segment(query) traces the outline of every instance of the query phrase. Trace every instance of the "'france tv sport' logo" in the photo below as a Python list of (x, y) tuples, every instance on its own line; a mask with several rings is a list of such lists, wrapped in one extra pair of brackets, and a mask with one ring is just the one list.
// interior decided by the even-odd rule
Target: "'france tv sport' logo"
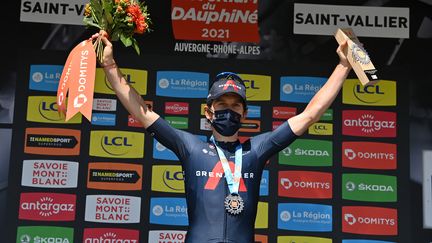
[(185, 198), (151, 198), (150, 203), (150, 223), (154, 224), (167, 225), (172, 225), (187, 226), (188, 222), (187, 207)]
[(62, 65), (31, 65), (30, 70), (29, 89), (32, 90), (47, 91), (51, 91), (56, 92), (58, 87), (59, 80), (60, 80), (63, 67)]
[(326, 205), (315, 204), (293, 203), (278, 203), (278, 229), (301, 231), (332, 232), (332, 206)]
[(302, 103), (308, 103), (311, 99), (321, 88), (327, 80), (327, 78), (313, 77), (291, 76), (287, 76), (285, 77), (281, 77), (280, 86), (280, 100), (283, 101)]
[(194, 72), (174, 71), (158, 71), (157, 74), (157, 80), (156, 95), (161, 96), (183, 98), (206, 98), (208, 93), (209, 85), (209, 74), (205, 73)]

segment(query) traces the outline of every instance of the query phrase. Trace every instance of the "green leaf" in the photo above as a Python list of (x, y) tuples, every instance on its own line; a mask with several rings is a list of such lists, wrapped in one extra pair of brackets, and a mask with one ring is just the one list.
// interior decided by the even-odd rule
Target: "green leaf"
[(140, 54), (140, 48), (139, 48), (137, 40), (134, 38), (130, 38), (132, 39), (133, 47), (137, 53), (139, 56)]
[(105, 18), (108, 25), (111, 25), (113, 22), (113, 18), (111, 14), (113, 8), (112, 3), (112, 1), (102, 0), (102, 5)]
[(122, 34), (120, 35), (120, 39), (126, 48), (127, 47), (128, 47), (132, 45), (132, 41), (130, 37), (127, 37)]
[(91, 26), (101, 29), (101, 28), (98, 24), (94, 23), (92, 18), (90, 17), (85, 17), (83, 20), (84, 24), (87, 26)]

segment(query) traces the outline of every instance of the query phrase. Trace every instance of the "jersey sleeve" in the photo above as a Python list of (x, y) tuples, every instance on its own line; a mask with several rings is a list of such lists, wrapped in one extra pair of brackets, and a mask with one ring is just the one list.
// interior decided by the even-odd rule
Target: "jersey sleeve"
[(184, 131), (174, 128), (168, 124), (169, 123), (162, 118), (160, 116), (153, 124), (146, 129), (146, 131), (163, 145), (175, 153), (182, 163), (188, 158), (192, 147), (195, 142), (199, 142), (199, 139), (194, 135)]
[(257, 136), (251, 138), (251, 144), (252, 148), (256, 151), (257, 156), (260, 162), (264, 163), (266, 161), (272, 156), (285, 148), (293, 142), (298, 137), (292, 130), (287, 121), (286, 121), (277, 128), (273, 131), (264, 133)]

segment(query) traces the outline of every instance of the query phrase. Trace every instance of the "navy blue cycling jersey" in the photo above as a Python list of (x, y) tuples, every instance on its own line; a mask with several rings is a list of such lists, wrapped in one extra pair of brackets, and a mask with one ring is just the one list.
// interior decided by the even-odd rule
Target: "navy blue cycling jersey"
[[(256, 216), (261, 176), (266, 161), (273, 155), (286, 147), (297, 138), (286, 121), (275, 130), (252, 137), (243, 144), (243, 159), (239, 195), (244, 199), (244, 210), (238, 215), (231, 215), (225, 210), (224, 203), (225, 197), (230, 193), (224, 176), (224, 172), (215, 147), (211, 142), (204, 142), (191, 133), (173, 128), (164, 119), (160, 118), (146, 130), (162, 144), (176, 154), (181, 162), (185, 175), (185, 188), (188, 211), (189, 228), (186, 238), (186, 243), (203, 243), (207, 242), (216, 243), (220, 242), (241, 243), (249, 243), (254, 242), (254, 225)], [(235, 143), (218, 143), (229, 162), (232, 172), (235, 161)]]

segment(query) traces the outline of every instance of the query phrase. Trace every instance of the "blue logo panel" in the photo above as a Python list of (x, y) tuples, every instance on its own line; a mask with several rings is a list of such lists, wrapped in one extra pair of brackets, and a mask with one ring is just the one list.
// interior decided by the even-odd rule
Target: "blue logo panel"
[(30, 65), (29, 90), (50, 91), (57, 92), (59, 81), (61, 77), (61, 74), (63, 70), (63, 65)]
[(103, 113), (92, 113), (92, 119), (91, 123), (92, 125), (111, 126), (115, 126), (116, 124), (116, 116), (115, 114)]
[[(167, 148), (156, 140), (155, 138), (153, 141), (153, 157), (154, 159), (167, 160), (178, 161), (179, 159), (174, 152)], [(207, 136), (203, 135), (196, 135), (201, 141), (206, 142), (208, 141)]]
[(169, 160), (177, 161), (179, 160), (175, 153), (167, 148), (156, 140), (157, 139), (154, 139), (153, 144), (153, 157), (154, 159)]
[(326, 205), (314, 204), (292, 203), (279, 203), (278, 206), (278, 228), (287, 230), (304, 231), (327, 232), (332, 231), (332, 206)]
[(157, 80), (156, 95), (161, 96), (171, 97), (186, 98), (206, 98), (208, 93), (209, 85), (209, 74), (205, 73), (191, 72), (167, 71), (158, 71), (157, 74)]
[(151, 198), (150, 203), (150, 223), (154, 224), (167, 225), (172, 225), (187, 226), (188, 224), (187, 208), (186, 203), (186, 198)]
[(248, 106), (248, 109), (247, 118), (260, 118), (261, 116), (261, 107), (259, 106)]
[(387, 241), (371, 240), (363, 240), (355, 239), (351, 239), (349, 240), (342, 240), (342, 243), (395, 243), (393, 242)]
[(269, 172), (268, 170), (264, 170), (262, 174), (262, 176), (260, 184), (260, 190), (259, 195), (262, 196), (268, 196), (269, 194)]
[(313, 77), (291, 76), (287, 76), (285, 77), (281, 77), (280, 88), (280, 100), (283, 101), (293, 102), (300, 103), (308, 103), (311, 99), (319, 90), (324, 84), (327, 80), (327, 78)]

